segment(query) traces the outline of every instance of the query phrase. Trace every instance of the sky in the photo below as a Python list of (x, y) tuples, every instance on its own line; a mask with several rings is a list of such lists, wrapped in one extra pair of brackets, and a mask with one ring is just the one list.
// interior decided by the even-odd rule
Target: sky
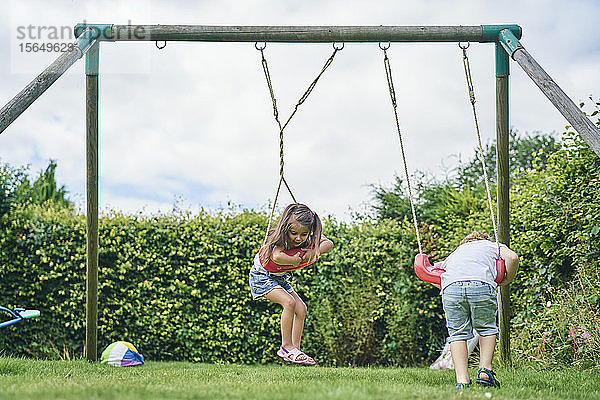
[[(102, 43), (100, 51), (99, 196), (101, 214), (114, 210), (134, 214), (156, 214), (178, 208), (192, 211), (233, 207), (268, 210), (273, 201), (279, 172), (279, 134), (258, 53), (253, 43), (198, 43), (170, 42), (161, 51), (151, 42)], [(78, 23), (192, 25), (451, 25), (518, 24), (524, 29), (521, 43), (575, 103), (600, 97), (600, 42), (597, 29), (600, 0), (469, 1), (465, 0), (361, 1), (350, 0), (262, 1), (222, 0), (218, 1), (154, 0), (106, 1), (11, 0), (0, 2), (0, 107), (4, 105), (59, 56), (59, 52), (25, 51), (27, 43), (72, 43), (72, 27)], [(285, 130), (285, 175), (298, 201), (308, 205), (320, 214), (343, 220), (370, 211), (375, 186), (391, 186), (395, 176), (405, 173), (383, 65), (383, 53), (376, 43), (347, 43)], [(422, 171), (440, 177), (451, 175), (458, 162), (472, 158), (477, 141), (462, 65), (462, 54), (456, 43), (393, 43), (388, 51), (396, 87), (400, 122), (409, 172)], [(58, 164), (56, 176), (80, 211), (85, 213), (85, 64), (82, 58), (0, 135), (0, 161), (15, 166), (28, 166), (31, 174), (36, 176), (53, 158)], [(285, 120), (333, 51), (331, 44), (268, 44), (265, 50), (281, 120)], [(523, 134), (538, 132), (560, 134), (568, 123), (515, 62), (511, 62), (509, 125)], [(495, 69), (493, 44), (472, 43), (468, 48), (483, 142), (488, 144), (495, 136)], [(281, 208), (292, 200), (284, 190), (277, 203)]]

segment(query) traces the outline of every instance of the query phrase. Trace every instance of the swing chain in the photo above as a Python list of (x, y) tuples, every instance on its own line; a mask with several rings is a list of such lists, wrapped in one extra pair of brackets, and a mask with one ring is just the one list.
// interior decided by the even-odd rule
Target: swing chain
[(297, 202), (291, 190), (284, 177), (284, 146), (283, 129), (279, 117), (276, 99), (275, 97), (267, 61), (264, 55), (264, 50), (267, 46), (265, 41), (261, 47), (256, 41), (255, 48), (261, 52), (261, 63), (272, 101), (274, 118), (279, 127), (280, 149), (280, 162), (279, 179), (274, 200), (273, 203), (270, 214), (263, 244), (266, 243), (270, 229), (272, 220), (281, 186), (282, 181), (284, 182), (287, 189), (294, 202)]
[(266, 44), (263, 46), (258, 46), (258, 43), (255, 43), (255, 46), (261, 53), (262, 60), (261, 61), (269, 89), (274, 110), (274, 115), (279, 126), (281, 135), (297, 111), (300, 105), (304, 103), (315, 87), (318, 81), (323, 74), (332, 63), (336, 54), (344, 48), (344, 44), (337, 46), (335, 42), (333, 45), (334, 51), (326, 61), (320, 72), (308, 87), (295, 106), (293, 111), (282, 126), (279, 120), (277, 106), (273, 88), (268, 68), (268, 64), (264, 55), (264, 51)]
[(341, 47), (337, 47), (335, 42), (333, 45), (334, 50), (330, 57), (326, 61), (322, 69), (301, 97), (295, 107), (294, 110), (284, 125), (283, 130), (290, 121), (296, 112), (299, 106), (304, 103), (304, 102), (308, 97), (316, 85), (318, 81), (323, 74), (333, 61), (335, 56), (338, 52), (344, 48), (344, 44), (342, 43)]
[(467, 85), (470, 101), (473, 106), (474, 106), (476, 100), (475, 99), (474, 87), (472, 81), (469, 60), (467, 54), (467, 48), (470, 46), (468, 42), (466, 46), (462, 46), (459, 42), (459, 46), (462, 50), (463, 54), (463, 66), (464, 66)]
[(333, 45), (334, 51), (327, 60), (319, 73), (299, 100), (295, 106), (293, 111), (282, 126), (279, 116), (276, 100), (267, 61), (264, 54), (264, 50), (266, 47), (266, 41), (261, 45), (256, 41), (255, 47), (261, 54), (261, 62), (271, 98), (273, 106), (273, 114), (279, 128), (280, 148), (280, 177), (270, 215), (264, 243), (265, 243), (268, 236), (282, 181), (284, 183), (293, 201), (297, 204), (297, 201), (284, 177), (284, 130), (287, 126), (297, 111), (300, 105), (304, 103), (316, 85), (319, 79), (331, 64), (337, 52), (345, 48), (343, 43), (337, 47), (335, 42)]
[(466, 46), (462, 46), (459, 42), (459, 46), (462, 50), (463, 54), (463, 63), (468, 91), (471, 103), (478, 142), (479, 154), (478, 154), (482, 165), (485, 184), (490, 212), (495, 238), (498, 248), (498, 257), (500, 257), (500, 244), (498, 236), (498, 232), (495, 215), (494, 215), (490, 189), (483, 149), (475, 104), (475, 95), (472, 80), (470, 65), (466, 50), (469, 46), (468, 42)]
[(255, 48), (261, 52), (261, 62), (267, 83), (272, 102), (273, 106), (273, 110), (275, 119), (281, 130), (281, 124), (278, 117), (278, 111), (276, 101), (272, 84), (268, 67), (267, 61), (264, 55), (264, 50), (266, 47), (266, 42), (262, 47), (258, 46), (258, 43), (255, 43)]
[[(279, 115), (277, 106), (277, 102), (275, 96), (269, 71), (267, 61), (264, 55), (264, 49), (267, 47), (265, 42), (263, 46), (259, 46), (258, 43), (255, 43), (255, 47), (261, 52), (261, 62), (265, 76), (273, 106), (273, 113), (275, 120), (279, 126), (280, 148), (280, 176), (284, 176), (284, 150), (283, 133), (283, 129), (281, 123), (279, 119)], [(291, 197), (294, 198), (294, 197), (290, 190)]]
[(419, 231), (415, 209), (412, 191), (406, 159), (402, 137), (397, 110), (397, 104), (395, 90), (392, 77), (392, 72), (390, 62), (387, 53), (387, 49), (389, 49), (390, 45), (384, 46), (383, 47), (380, 42), (379, 47), (384, 53), (384, 66), (386, 74), (387, 82), (391, 100), (394, 111), (395, 119), (403, 161), (405, 175), (407, 182), (409, 197), (417, 241), (419, 250), (419, 254), (423, 254)]

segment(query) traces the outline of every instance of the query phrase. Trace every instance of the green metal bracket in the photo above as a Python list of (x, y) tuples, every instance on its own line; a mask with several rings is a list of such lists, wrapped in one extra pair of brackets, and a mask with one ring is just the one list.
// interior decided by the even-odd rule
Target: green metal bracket
[(74, 29), (75, 37), (79, 37), (83, 31), (91, 27), (94, 33), (94, 38), (100, 41), (112, 41), (113, 37), (112, 32), (112, 24), (87, 24), (77, 24)]
[(96, 42), (89, 50), (86, 54), (86, 60), (85, 71), (86, 75), (99, 75), (99, 57), (100, 43)]
[(483, 31), (483, 38), (482, 42), (497, 42), (501, 31), (507, 30), (511, 31), (515, 37), (520, 38), (522, 37), (522, 30), (520, 26), (512, 24), (513, 25), (482, 25)]
[(506, 49), (506, 37), (509, 37), (509, 43), (516, 43), (520, 47), (518, 39), (522, 37), (522, 28), (518, 25), (482, 25), (484, 41), (495, 42), (495, 53), (496, 75), (498, 77), (504, 77), (509, 76), (510, 71), (509, 66), (509, 59), (507, 53), (511, 55), (515, 51)]
[(499, 77), (505, 77), (509, 76), (510, 72), (509, 63), (509, 59), (508, 55), (500, 43), (497, 42), (495, 45), (495, 54), (496, 76)]
[(502, 30), (499, 35), (499, 42), (507, 53), (512, 57), (516, 51), (523, 48), (518, 39), (510, 30)]
[(85, 30), (79, 35), (78, 35), (76, 44), (82, 52), (84, 55), (96, 40), (93, 29), (87, 29), (89, 30)]
[(79, 32), (76, 43), (79, 48), (86, 57), (86, 65), (85, 70), (87, 75), (98, 75), (99, 65), (99, 43), (96, 29), (88, 27)]

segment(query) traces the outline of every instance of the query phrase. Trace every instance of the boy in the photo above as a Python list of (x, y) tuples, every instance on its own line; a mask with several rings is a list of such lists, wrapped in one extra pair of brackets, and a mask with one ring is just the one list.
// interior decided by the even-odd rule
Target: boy
[(468, 362), (467, 341), (473, 337), (473, 328), (480, 334), (480, 362), (476, 383), (494, 387), (501, 387), (492, 370), (492, 361), (498, 332), (497, 317), (498, 309), (495, 278), (498, 255), (505, 261), (506, 275), (500, 286), (506, 285), (512, 281), (517, 273), (519, 260), (517, 255), (505, 245), (492, 242), (486, 234), (479, 232), (473, 232), (465, 237), (457, 248), (443, 263), (442, 267), (446, 270), (441, 276), (441, 288), (442, 300), (449, 336), (450, 348), (456, 374), (457, 388), (468, 388), (471, 383), (468, 371)]

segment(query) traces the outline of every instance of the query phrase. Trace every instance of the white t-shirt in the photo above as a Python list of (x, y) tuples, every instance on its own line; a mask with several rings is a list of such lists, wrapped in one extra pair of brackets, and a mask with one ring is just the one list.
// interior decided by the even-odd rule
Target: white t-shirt
[[(446, 271), (441, 274), (441, 287), (442, 291), (447, 286), (454, 282), (471, 280), (484, 282), (490, 284), (494, 289), (497, 285), (495, 281), (496, 275), (496, 261), (499, 255), (498, 243), (487, 240), (477, 240), (460, 245), (440, 266)], [(499, 245), (506, 247), (503, 243)]]

